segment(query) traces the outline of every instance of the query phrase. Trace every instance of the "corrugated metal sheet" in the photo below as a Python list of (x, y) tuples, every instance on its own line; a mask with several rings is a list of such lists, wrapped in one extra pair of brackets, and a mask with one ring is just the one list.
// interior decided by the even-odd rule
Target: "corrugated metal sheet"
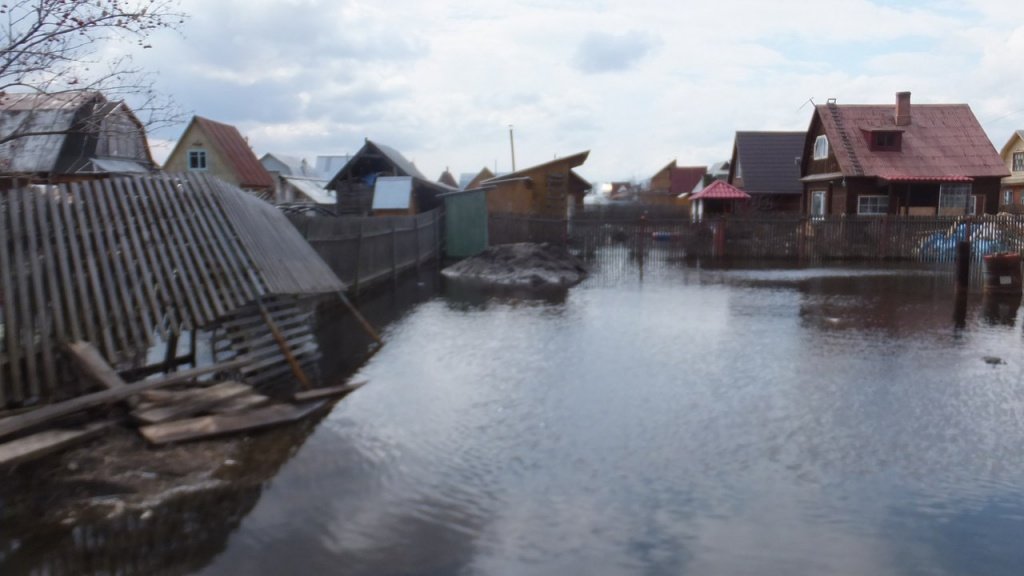
[(283, 177), (285, 182), (299, 191), (312, 201), (318, 204), (325, 204), (333, 206), (336, 204), (336, 198), (334, 192), (323, 188), (327, 181), (323, 180), (295, 177)]
[(239, 181), (239, 185), (246, 188), (274, 188), (274, 182), (272, 177), (258, 160), (246, 141), (235, 127), (202, 117), (196, 116), (193, 120), (213, 142), (217, 149), (223, 154)]
[[(968, 105), (964, 104), (915, 104), (911, 106), (911, 120), (909, 125), (895, 126), (893, 105), (848, 105), (827, 104), (816, 106), (816, 116), (821, 122), (828, 137), (830, 146), (844, 174), (892, 179), (899, 178), (1002, 177), (1010, 174)], [(871, 149), (866, 134), (873, 130), (891, 130), (901, 132), (901, 149), (897, 151), (876, 151)]]
[(289, 295), (311, 295), (343, 291), (346, 287), (295, 228), (283, 213), (271, 204), (247, 194), (219, 180), (207, 179), (207, 183), (212, 187), (223, 205), (226, 218), (238, 235), (269, 293)]

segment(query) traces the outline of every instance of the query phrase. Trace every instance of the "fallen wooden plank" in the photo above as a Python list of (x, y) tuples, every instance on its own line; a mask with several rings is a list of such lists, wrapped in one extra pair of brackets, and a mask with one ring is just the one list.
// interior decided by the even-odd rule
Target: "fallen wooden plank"
[(77, 341), (66, 344), (66, 349), (73, 363), (88, 380), (108, 389), (119, 388), (127, 384), (120, 376), (107, 362), (96, 348), (88, 341)]
[(293, 395), (294, 402), (302, 402), (331, 397), (341, 398), (345, 396), (366, 384), (366, 380), (347, 384), (329, 387), (317, 388), (298, 392)]
[(85, 409), (114, 403), (143, 391), (188, 381), (205, 374), (238, 368), (246, 364), (249, 360), (245, 358), (171, 374), (165, 377), (128, 384), (118, 388), (105, 390), (84, 395), (65, 401), (45, 406), (33, 411), (0, 420), (0, 438), (34, 427)]
[(226, 401), (210, 408), (209, 412), (213, 414), (225, 414), (242, 412), (267, 405), (271, 403), (271, 398), (262, 394), (254, 393), (250, 393)]
[(195, 440), (239, 432), (246, 432), (286, 423), (294, 422), (311, 414), (323, 406), (326, 402), (320, 401), (300, 405), (278, 404), (242, 413), (207, 416), (141, 427), (138, 431), (152, 444), (157, 445)]
[(179, 401), (144, 411), (136, 410), (132, 414), (136, 420), (145, 424), (156, 424), (194, 415), (200, 413), (209, 408), (252, 391), (250, 386), (238, 382), (227, 381), (203, 389), (182, 391), (187, 394)]
[(17, 464), (38, 458), (56, 452), (76, 443), (83, 442), (97, 436), (113, 425), (113, 422), (96, 422), (81, 428), (61, 430), (49, 430), (0, 444), (0, 468)]

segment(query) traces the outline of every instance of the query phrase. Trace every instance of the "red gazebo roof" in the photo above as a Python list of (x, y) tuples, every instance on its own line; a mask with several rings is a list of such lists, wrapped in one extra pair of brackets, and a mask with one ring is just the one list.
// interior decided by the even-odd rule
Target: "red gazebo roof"
[(690, 200), (706, 200), (710, 199), (719, 200), (747, 200), (751, 197), (746, 193), (722, 180), (716, 180), (699, 192), (690, 197)]

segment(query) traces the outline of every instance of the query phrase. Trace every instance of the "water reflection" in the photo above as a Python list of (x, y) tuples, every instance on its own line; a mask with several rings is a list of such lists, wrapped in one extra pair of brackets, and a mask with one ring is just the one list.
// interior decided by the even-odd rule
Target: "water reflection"
[[(824, 268), (719, 267), (661, 259), (651, 250), (645, 257), (645, 274), (629, 273), (636, 261), (600, 260), (585, 283), (555, 297), (534, 299), (418, 281), (359, 305), (385, 333), (388, 344), (364, 365), (370, 342), (340, 309), (322, 309), (320, 331), (328, 369), (342, 375), (353, 366), (371, 383), (338, 405), (254, 496), (241, 489), (228, 520), (203, 517), (212, 547), (191, 556), (208, 559), (202, 574), (344, 573), (349, 574), (963, 574), (1015, 574), (1024, 560), (1014, 538), (1024, 531), (1024, 350), (1017, 321), (1020, 302), (983, 298), (979, 292), (957, 302), (950, 275), (931, 270), (865, 266)], [(202, 563), (173, 565), (184, 571)]]

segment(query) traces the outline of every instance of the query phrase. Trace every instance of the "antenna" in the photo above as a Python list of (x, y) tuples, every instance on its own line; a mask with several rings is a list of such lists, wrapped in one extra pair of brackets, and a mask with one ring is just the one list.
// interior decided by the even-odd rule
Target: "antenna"
[(812, 96), (805, 101), (805, 102), (801, 104), (797, 111), (798, 111), (802, 110), (809, 102), (814, 107), (815, 103)]
[(513, 125), (509, 123), (510, 151), (511, 149), (511, 160), (512, 172), (516, 172), (515, 161), (514, 138), (513, 135)]

